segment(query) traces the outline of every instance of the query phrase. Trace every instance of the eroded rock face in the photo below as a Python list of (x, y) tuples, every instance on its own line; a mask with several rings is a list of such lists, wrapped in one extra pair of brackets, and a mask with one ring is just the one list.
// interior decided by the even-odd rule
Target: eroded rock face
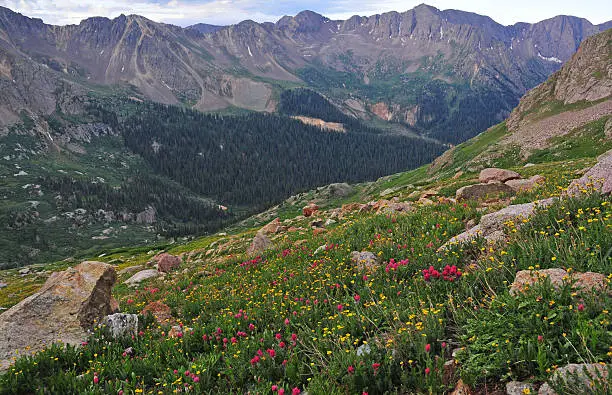
[(505, 182), (509, 180), (519, 179), (522, 177), (516, 172), (512, 171), (503, 169), (495, 168), (486, 168), (481, 171), (479, 175), (479, 182), (483, 183), (487, 183), (492, 181)]
[(509, 186), (500, 182), (491, 182), (485, 183), (464, 186), (456, 191), (456, 199), (484, 199), (498, 196), (502, 194), (510, 195), (514, 195), (514, 190)]
[(596, 190), (603, 194), (608, 194), (612, 193), (612, 150), (605, 153), (598, 158), (598, 163), (580, 178), (573, 181), (568, 188), (567, 195), (573, 197)]
[(61, 272), (53, 273), (40, 290), (0, 315), (0, 370), (7, 369), (17, 349), (21, 354), (27, 353), (26, 346), (30, 351), (38, 351), (60, 339), (63, 343), (78, 345), (88, 337), (87, 331), (93, 328), (94, 323), (111, 313), (111, 289), (117, 278), (114, 267), (104, 263), (87, 261)]
[(511, 294), (516, 294), (528, 289), (540, 280), (548, 279), (555, 289), (560, 289), (565, 283), (574, 282), (573, 288), (590, 293), (598, 293), (607, 292), (608, 286), (606, 276), (602, 274), (593, 272), (577, 273), (569, 273), (563, 269), (557, 268), (552, 269), (544, 269), (535, 271), (529, 270), (522, 270), (517, 273), (514, 281), (511, 286), (510, 291)]

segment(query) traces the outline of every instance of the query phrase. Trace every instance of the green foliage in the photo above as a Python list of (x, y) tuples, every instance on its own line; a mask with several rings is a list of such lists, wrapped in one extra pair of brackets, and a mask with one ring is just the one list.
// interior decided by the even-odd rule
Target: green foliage
[(141, 112), (124, 121), (122, 127), (126, 145), (144, 158), (157, 173), (173, 179), (189, 189), (222, 202), (260, 208), (270, 205), (296, 192), (339, 181), (356, 182), (374, 178), (425, 163), (442, 150), (440, 145), (419, 139), (400, 136), (351, 133), (326, 133), (319, 129), (288, 118), (262, 114), (252, 114), (242, 117), (207, 115), (188, 110), (152, 104), (141, 107)]

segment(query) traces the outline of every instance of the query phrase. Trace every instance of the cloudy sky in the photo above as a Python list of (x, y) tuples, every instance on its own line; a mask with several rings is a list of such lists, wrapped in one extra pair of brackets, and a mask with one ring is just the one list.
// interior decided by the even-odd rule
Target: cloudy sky
[[(75, 24), (88, 17), (97, 16), (115, 17), (121, 14), (139, 14), (156, 21), (184, 26), (201, 22), (222, 25), (236, 23), (242, 20), (251, 19), (260, 22), (277, 20), (284, 15), (294, 15), (303, 9), (310, 9), (333, 19), (345, 19), (353, 15), (370, 15), (390, 11), (405, 11), (423, 2), (423, 0), (367, 0), (335, 0), (331, 1), (317, 0), (136, 0), (129, 1), (112, 0), (0, 0), (0, 5), (22, 13), (27, 16), (41, 18), (46, 22), (52, 24)], [(488, 15), (500, 23), (508, 25), (519, 21), (534, 22), (562, 14), (584, 17), (597, 24), (612, 19), (612, 0), (514, 0), (510, 1), (498, 0), (429, 0), (427, 4), (443, 9), (458, 9)]]

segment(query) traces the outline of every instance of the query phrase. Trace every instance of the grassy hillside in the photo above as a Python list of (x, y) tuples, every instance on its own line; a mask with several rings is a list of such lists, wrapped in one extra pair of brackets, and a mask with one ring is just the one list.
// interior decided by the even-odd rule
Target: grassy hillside
[[(282, 214), (298, 230), (273, 237), (274, 248), (257, 257), (248, 257), (243, 253), (265, 215), (233, 228), (228, 235), (220, 234), (174, 246), (114, 251), (96, 259), (116, 264), (118, 269), (144, 263), (163, 248), (174, 254), (186, 253), (182, 269), (164, 280), (148, 281), (136, 291), (119, 282), (113, 292), (124, 312), (139, 313), (154, 300), (170, 307), (172, 318), (160, 323), (142, 315), (138, 338), (108, 343), (102, 330), (94, 333), (87, 345), (78, 349), (53, 347), (21, 360), (0, 380), (1, 393), (35, 392), (42, 387), (62, 392), (97, 393), (183, 392), (214, 393), (238, 392), (275, 393), (274, 388), (319, 394), (388, 393), (443, 393), (451, 390), (459, 378), (474, 388), (502, 388), (504, 380), (518, 379), (539, 383), (546, 380), (558, 365), (585, 362), (611, 362), (609, 320), (612, 299), (608, 294), (592, 295), (554, 289), (545, 282), (514, 298), (508, 291), (517, 271), (558, 267), (579, 272), (590, 271), (612, 274), (611, 198), (595, 195), (561, 202), (541, 211), (517, 231), (510, 223), (506, 230), (507, 244), (488, 246), (482, 240), (444, 252), (436, 250), (451, 237), (463, 231), (465, 223), (503, 204), (495, 203), (484, 209), (477, 202), (455, 203), (442, 199), (431, 205), (417, 204), (415, 212), (407, 214), (354, 213), (341, 217), (322, 234), (312, 231), (307, 218), (296, 216), (304, 201), (318, 199), (322, 206), (332, 208), (348, 202), (369, 200), (391, 189), (387, 196), (414, 200), (412, 192), (438, 188), (440, 195), (453, 195), (456, 188), (474, 179), (470, 172), (456, 180), (429, 178), (426, 167), (357, 186), (348, 197), (323, 200), (323, 191), (307, 192), (272, 210), (269, 215)], [(515, 167), (524, 177), (540, 173), (548, 179), (541, 188), (517, 195), (515, 203), (559, 195), (581, 169), (594, 163), (590, 156), (559, 162), (546, 162), (527, 168)], [(37, 274), (21, 277), (14, 271), (0, 272), (0, 280), (11, 285), (0, 291), (0, 305), (8, 307), (35, 290), (51, 270), (59, 270), (74, 263), (65, 262), (50, 266), (32, 267)], [(360, 268), (351, 262), (350, 251), (373, 251), (381, 263), (371, 268)], [(432, 267), (441, 272), (449, 266), (447, 280), (426, 278), (422, 271)], [(168, 336), (172, 324), (192, 328), (181, 337)], [(479, 151), (477, 139), (467, 146), (474, 155)], [(128, 346), (133, 348), (132, 356), (121, 355)], [(450, 377), (445, 362), (456, 366)]]

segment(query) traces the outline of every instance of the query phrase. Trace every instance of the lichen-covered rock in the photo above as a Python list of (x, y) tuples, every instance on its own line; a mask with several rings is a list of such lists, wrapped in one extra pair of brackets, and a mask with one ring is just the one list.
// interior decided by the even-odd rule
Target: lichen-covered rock
[(138, 327), (138, 316), (135, 314), (129, 314), (117, 313), (104, 317), (101, 323), (113, 338), (118, 339), (137, 335)]
[(479, 182), (484, 183), (488, 183), (494, 181), (500, 182), (502, 183), (508, 181), (508, 180), (519, 179), (522, 177), (516, 172), (508, 170), (496, 168), (486, 168), (481, 171), (479, 175)]
[(451, 245), (463, 244), (472, 241), (479, 237), (485, 238), (488, 242), (495, 243), (504, 239), (504, 229), (511, 220), (517, 229), (523, 224), (522, 220), (527, 219), (533, 215), (538, 208), (544, 208), (556, 201), (552, 198), (534, 202), (516, 205), (511, 205), (496, 212), (484, 215), (481, 219), (480, 224), (475, 226), (464, 232), (451, 238), (450, 240), (440, 247), (439, 251), (445, 250)]
[(95, 322), (100, 320), (111, 312), (111, 291), (116, 279), (114, 266), (103, 263), (87, 261), (61, 272), (53, 273), (39, 291), (19, 303), (0, 315), (0, 370), (7, 369), (16, 350), (23, 353), (41, 350), (46, 346), (58, 341), (79, 346), (87, 337), (89, 330), (93, 328)]

